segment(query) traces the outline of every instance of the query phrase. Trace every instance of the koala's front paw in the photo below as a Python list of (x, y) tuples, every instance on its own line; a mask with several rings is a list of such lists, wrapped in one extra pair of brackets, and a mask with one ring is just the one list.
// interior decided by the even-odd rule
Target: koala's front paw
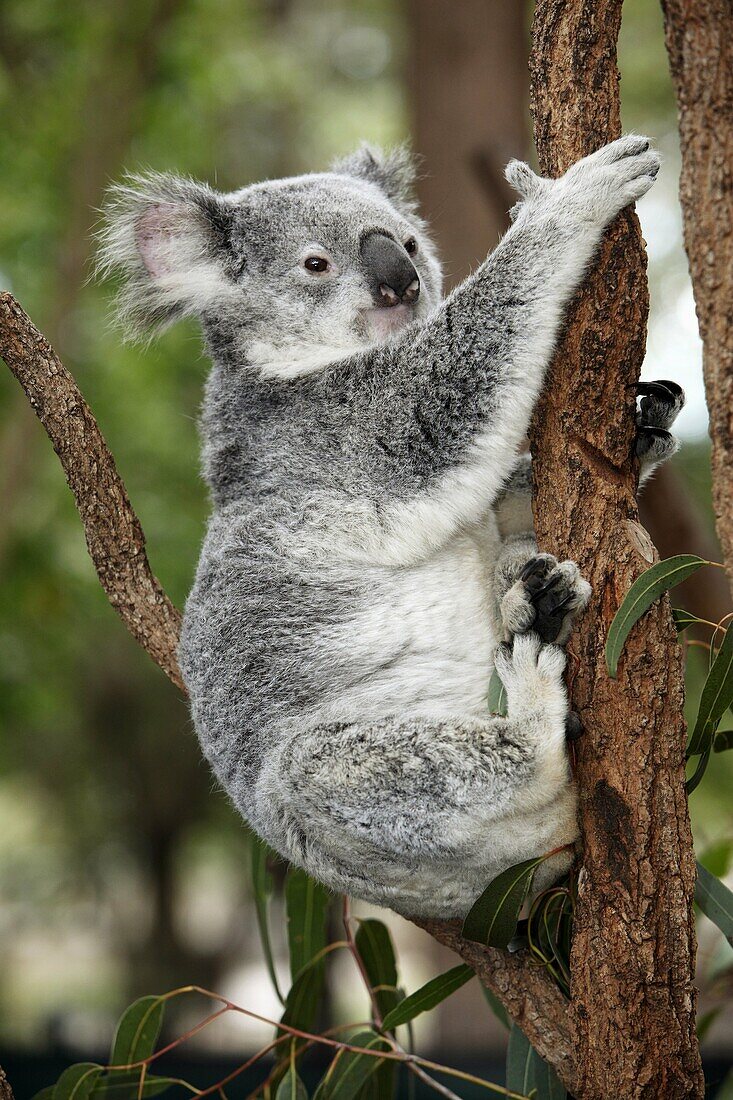
[(651, 148), (648, 138), (632, 134), (614, 141), (574, 164), (558, 182), (558, 197), (584, 220), (604, 227), (626, 206), (642, 197), (652, 186), (660, 168), (660, 155)]
[(574, 618), (587, 604), (592, 590), (573, 561), (560, 562), (552, 554), (538, 554), (526, 563), (517, 581), (504, 596), (501, 603), (501, 614), (507, 638), (523, 633), (532, 628), (544, 642), (564, 643), (570, 635)]
[(644, 466), (655, 465), (670, 458), (678, 448), (678, 442), (669, 430), (685, 403), (685, 395), (683, 389), (675, 382), (664, 380), (650, 382), (641, 382), (637, 384), (637, 396), (641, 398), (637, 412), (636, 420), (638, 431), (635, 446), (636, 453)]

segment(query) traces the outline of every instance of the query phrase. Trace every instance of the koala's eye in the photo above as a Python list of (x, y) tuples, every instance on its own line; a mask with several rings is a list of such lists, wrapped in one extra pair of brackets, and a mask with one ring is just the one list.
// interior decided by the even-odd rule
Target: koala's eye
[(404, 248), (409, 255), (413, 255), (417, 253), (418, 247), (416, 239), (414, 237), (410, 237), (404, 244)]
[(320, 274), (328, 272), (331, 266), (329, 262), (323, 256), (313, 255), (308, 257), (302, 262), (305, 269), (313, 273)]

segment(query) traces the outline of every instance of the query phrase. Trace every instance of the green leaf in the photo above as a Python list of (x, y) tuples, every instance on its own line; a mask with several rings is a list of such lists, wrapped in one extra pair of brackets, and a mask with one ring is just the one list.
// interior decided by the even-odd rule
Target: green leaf
[(473, 968), (465, 964), (461, 964), (431, 980), (403, 1000), (390, 1012), (386, 1015), (383, 1021), (384, 1030), (391, 1030), (412, 1020), (419, 1015), (431, 1009), (444, 1000), (474, 976)]
[(698, 861), (697, 866), (697, 878), (695, 892), (695, 900), (705, 915), (721, 930), (733, 947), (733, 893), (717, 878), (713, 875)]
[(140, 1071), (115, 1074), (98, 1081), (90, 1095), (90, 1100), (138, 1100), (139, 1096), (143, 1100), (160, 1094), (178, 1083), (175, 1079), (146, 1075), (141, 1091), (140, 1084)]
[(277, 1089), (275, 1100), (308, 1100), (308, 1095), (307, 1090), (297, 1072), (294, 1060), (291, 1060), (289, 1067), (282, 1079)]
[(719, 753), (732, 749), (733, 749), (733, 730), (726, 730), (717, 732), (714, 739), (713, 748), (714, 752)]
[(507, 707), (506, 690), (495, 668), (490, 678), (487, 703), (489, 712), (501, 716), (506, 716), (507, 712)]
[(32, 1100), (52, 1100), (55, 1085), (45, 1087), (32, 1096)]
[(528, 892), (535, 869), (547, 857), (541, 856), (520, 863), (505, 870), (491, 882), (471, 908), (463, 923), (463, 935), (470, 940), (495, 947), (505, 948), (515, 933), (519, 914)]
[(293, 981), (318, 952), (326, 946), (326, 914), (330, 896), (325, 889), (299, 868), (290, 867), (287, 874), (285, 890), (291, 975)]
[(390, 934), (383, 922), (373, 919), (360, 921), (355, 938), (356, 947), (365, 969), (370, 985), (374, 991), (380, 1014), (383, 1017), (397, 1006), (402, 996), (397, 987), (398, 978), (395, 953)]
[(616, 678), (618, 663), (625, 642), (633, 626), (648, 609), (663, 593), (679, 584), (703, 565), (708, 564), (706, 560), (693, 555), (678, 555), (659, 562), (648, 569), (633, 583), (623, 600), (610, 626), (606, 643), (606, 661), (609, 674), (612, 678)]
[(711, 745), (715, 731), (724, 713), (733, 701), (733, 629), (725, 631), (725, 636), (711, 667), (702, 690), (697, 718), (688, 747), (688, 755), (695, 755), (705, 752)]
[[(320, 1100), (351, 1100), (383, 1063), (379, 1058), (350, 1051), (341, 1050), (336, 1056), (319, 1086), (315, 1095)], [(372, 1050), (382, 1050), (386, 1052), (391, 1049), (385, 1039), (372, 1030), (366, 1030), (355, 1035), (348, 1040), (350, 1045)]]
[(697, 765), (694, 772), (690, 778), (686, 780), (686, 791), (688, 796), (697, 788), (703, 777), (707, 768), (711, 751), (711, 746), (709, 745), (699, 757)]
[(532, 1059), (533, 1050), (525, 1035), (516, 1024), (512, 1024), (510, 1031), (506, 1060), (506, 1088), (513, 1092), (528, 1096), (532, 1087), (533, 1070)]
[(279, 985), (275, 968), (269, 929), (268, 908), (273, 889), (272, 877), (266, 864), (270, 853), (266, 845), (257, 837), (253, 835), (251, 847), (251, 865), (253, 889), (257, 920), (263, 953), (268, 972), (277, 997), (284, 1005), (284, 998)]
[(394, 1060), (385, 1060), (380, 1062), (375, 1072), (370, 1075), (357, 1094), (358, 1100), (393, 1100), (395, 1088), (396, 1075), (398, 1066)]
[(325, 969), (324, 961), (322, 959), (302, 970), (293, 983), (287, 995), (281, 1022), (289, 1026), (304, 1031), (310, 1031), (315, 1021), (323, 988)]
[(74, 1065), (68, 1068), (62, 1073), (52, 1091), (53, 1100), (88, 1100), (97, 1082), (103, 1071), (102, 1067), (97, 1064), (87, 1062)]
[(481, 984), (481, 989), (485, 999), (492, 1010), (494, 1014), (507, 1030), (510, 1030), (512, 1024), (507, 1012), (503, 1005), (492, 991)]
[(134, 1002), (123, 1014), (118, 1024), (112, 1046), (110, 1060), (111, 1066), (125, 1066), (144, 1060), (154, 1052), (155, 1047), (162, 1023), (165, 1003), (159, 996), (145, 996)]
[(524, 1034), (516, 1024), (512, 1024), (510, 1032), (506, 1063), (506, 1087), (511, 1091), (526, 1096), (533, 1095), (536, 1100), (566, 1100), (567, 1093), (554, 1071), (534, 1050)]
[(672, 608), (672, 615), (677, 633), (680, 634), (690, 626), (704, 621), (693, 614), (683, 609), (677, 608)]

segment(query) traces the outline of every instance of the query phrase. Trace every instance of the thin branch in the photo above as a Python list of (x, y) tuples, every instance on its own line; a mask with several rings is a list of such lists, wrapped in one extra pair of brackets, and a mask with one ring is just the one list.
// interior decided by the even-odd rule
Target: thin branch
[[(20, 383), (56, 450), (77, 504), (90, 554), (105, 592), (131, 634), (178, 687), (185, 692), (176, 657), (181, 618), (152, 573), (146, 556), (144, 535), (110, 451), (87, 404), (53, 349), (9, 293), (0, 294), (0, 354)], [(439, 941), (451, 947), (474, 968), (481, 981), (495, 994), (513, 1020), (519, 1024), (538, 1053), (550, 1062), (571, 1093), (578, 1078), (570, 1015), (564, 997), (526, 951), (512, 955), (463, 940), (456, 922), (414, 921)]]
[(16, 377), (48, 435), (59, 458), (75, 500), (84, 527), (88, 549), (107, 598), (135, 639), (181, 690), (185, 692), (176, 657), (181, 618), (152, 572), (146, 555), (144, 534), (108, 447), (91, 412), (69, 372), (64, 367), (52, 347), (9, 293), (0, 293), (0, 354)]

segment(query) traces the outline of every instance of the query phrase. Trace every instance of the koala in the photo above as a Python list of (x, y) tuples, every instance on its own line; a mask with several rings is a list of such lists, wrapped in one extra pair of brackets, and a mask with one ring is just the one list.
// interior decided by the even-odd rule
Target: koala
[[(462, 917), (492, 878), (508, 866), (576, 841), (576, 799), (566, 749), (565, 642), (591, 591), (575, 565), (538, 552), (530, 513), (531, 460), (519, 453), (566, 310), (611, 219), (651, 187), (660, 164), (647, 139), (631, 134), (579, 161), (560, 179), (542, 179), (516, 160), (505, 171), (520, 197), (510, 229), (479, 269), (444, 299), (437, 253), (413, 198), (414, 173), (407, 153), (361, 149), (326, 172), (260, 183), (226, 195), (194, 181), (160, 174), (134, 178), (112, 191), (102, 245), (102, 267), (121, 273), (120, 314), (136, 333), (190, 315), (198, 317), (212, 365), (202, 411), (203, 469), (214, 506), (183, 623), (180, 662), (202, 751), (241, 815), (273, 849), (333, 889), (418, 917)], [(637, 449), (648, 471), (675, 448), (669, 429), (684, 397), (673, 383), (651, 383), (642, 390)], [(495, 667), (506, 689), (507, 715), (489, 714), (486, 689)], [(566, 849), (543, 865), (539, 883), (559, 876), (572, 858)]]

